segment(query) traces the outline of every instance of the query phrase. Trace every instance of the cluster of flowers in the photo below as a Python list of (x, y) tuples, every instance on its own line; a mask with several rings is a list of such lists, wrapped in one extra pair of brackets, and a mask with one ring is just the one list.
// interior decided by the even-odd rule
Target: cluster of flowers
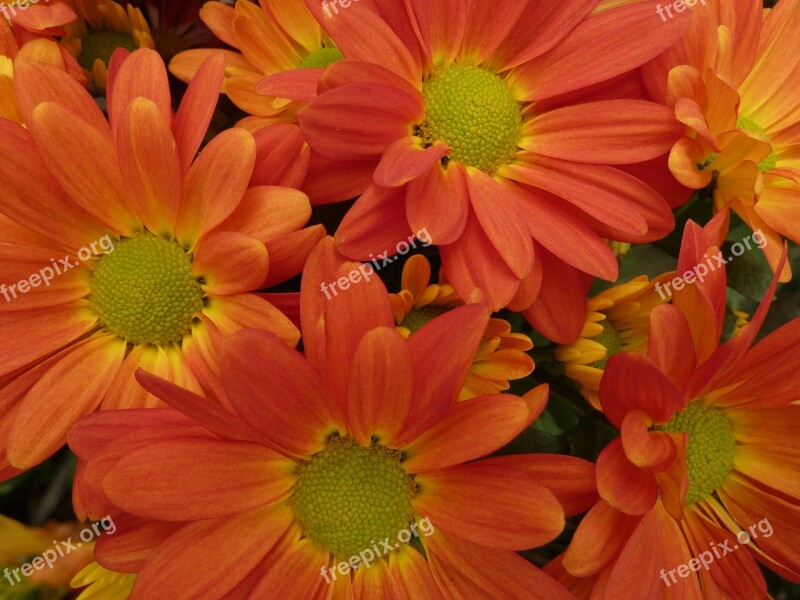
[[(779, 283), (791, 281), (787, 241), (800, 242), (800, 1), (708, 0), (663, 22), (653, 0), (361, 0), (333, 13), (317, 0), (198, 2), (53, 0), (31, 4), (0, 21), (0, 283), (30, 282), (15, 301), (0, 304), (0, 482), (10, 481), (51, 458), (66, 442), (78, 458), (71, 500), (79, 522), (113, 517), (114, 535), (100, 535), (72, 566), (83, 598), (441, 600), (764, 598), (768, 589), (759, 564), (793, 583), (800, 581), (800, 319), (758, 337)], [(738, 311), (730, 328), (725, 267), (659, 296), (674, 271), (618, 282), (626, 249), (682, 234), (676, 272), (683, 275), (721, 251), (734, 223), (759, 233), (772, 280), (752, 316)], [(533, 376), (532, 337), (543, 340), (537, 363), (560, 369), (612, 435), (595, 457), (519, 450), (518, 442), (550, 407), (551, 384)], [(424, 520), (436, 530), (327, 583), (319, 575)], [(660, 576), (719, 546), (734, 546), (739, 532), (766, 519), (775, 530), (702, 569), (687, 568), (667, 587)], [(388, 268), (354, 281), (351, 275), (399, 244), (414, 250), (392, 294)], [(33, 285), (33, 276), (62, 255), (76, 265), (45, 285)], [(707, 204), (707, 219), (675, 224), (688, 202)], [(114, 250), (77, 258), (80, 248), (105, 238)], [(0, 538), (0, 566), (14, 563), (7, 547), (12, 534)], [(558, 540), (541, 561), (526, 552)], [(327, 283), (347, 281), (334, 295), (322, 293)], [(343, 215), (332, 227), (320, 216)]]

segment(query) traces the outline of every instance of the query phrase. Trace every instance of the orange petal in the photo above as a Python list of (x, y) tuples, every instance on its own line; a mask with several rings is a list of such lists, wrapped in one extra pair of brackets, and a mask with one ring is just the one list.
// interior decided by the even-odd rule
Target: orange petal
[(613, 508), (604, 500), (600, 500), (586, 515), (581, 521), (563, 558), (562, 565), (574, 577), (590, 577), (596, 574), (607, 565), (616, 559), (639, 521), (637, 517), (630, 516)]
[(373, 434), (382, 439), (384, 443), (390, 446), (407, 419), (412, 396), (412, 369), (410, 352), (404, 339), (393, 328), (381, 327), (370, 331), (363, 337), (356, 350), (353, 363), (359, 366), (351, 370), (348, 386), (348, 420), (354, 436), (362, 445), (369, 445)]
[[(7, 451), (9, 460), (14, 467), (27, 469), (39, 463), (54, 453), (66, 440), (66, 433), (78, 418), (93, 411), (101, 402), (122, 363), (126, 346), (124, 340), (111, 336), (104, 335), (90, 338), (71, 346), (28, 392), (17, 413), (9, 439)], [(58, 409), (54, 409), (53, 402), (54, 397), (60, 400)]]
[[(194, 76), (184, 95), (173, 124), (174, 135), (181, 166), (181, 172), (185, 174), (189, 169), (206, 134), (220, 94), (224, 77), (225, 55), (219, 51), (208, 56), (202, 63)], [(213, 7), (209, 2), (208, 7)]]
[(168, 125), (172, 125), (172, 115), (171, 98), (167, 73), (163, 60), (155, 50), (144, 48), (134, 52), (124, 60), (115, 76), (113, 87), (108, 90), (108, 109), (109, 119), (115, 139), (119, 137), (118, 128), (125, 109), (136, 97), (142, 97), (150, 100), (154, 103)]
[(412, 441), (444, 417), (451, 408), (464, 384), (481, 337), (489, 318), (486, 307), (477, 303), (457, 308), (428, 322), (411, 336), (408, 343), (411, 350), (415, 401), (406, 426), (397, 443), (403, 445)]
[(154, 234), (172, 234), (180, 200), (181, 172), (175, 142), (168, 124), (158, 106), (148, 99), (137, 97), (125, 107), (117, 125), (117, 147), (123, 180), (128, 191), (127, 198), (144, 225)]
[(408, 221), (414, 231), (427, 230), (432, 244), (445, 245), (455, 242), (462, 234), (466, 226), (469, 209), (469, 194), (466, 170), (459, 162), (451, 161), (447, 169), (437, 168), (430, 169), (424, 174), (410, 182), (407, 189), (406, 206)]
[(196, 247), (193, 268), (194, 275), (203, 278), (202, 288), (206, 293), (217, 296), (237, 294), (259, 288), (266, 279), (269, 268), (269, 258), (267, 250), (263, 243), (247, 235), (226, 231), (222, 231), (201, 238)]
[(298, 230), (306, 224), (311, 216), (311, 207), (307, 196), (299, 191), (287, 187), (266, 186), (250, 187), (245, 194), (241, 202), (232, 215), (221, 225), (220, 229), (242, 233), (258, 240), (266, 242)]
[(621, 438), (625, 454), (632, 463), (641, 468), (654, 471), (662, 471), (672, 463), (676, 455), (676, 445), (667, 433), (655, 431), (649, 431), (652, 422), (645, 411), (637, 409), (628, 412), (623, 420), (621, 430)]
[(319, 374), (302, 356), (270, 332), (259, 330), (248, 330), (237, 333), (224, 342), (220, 362), (224, 388), (229, 399), (239, 414), (257, 430), (284, 449), (301, 456), (308, 456), (325, 448), (328, 435), (334, 426), (329, 408), (332, 402)]
[(193, 246), (201, 236), (220, 224), (235, 210), (244, 195), (255, 164), (255, 142), (249, 133), (241, 129), (229, 129), (215, 137), (204, 149), (189, 170), (184, 181), (176, 233), (179, 240), (186, 246)]
[(229, 296), (210, 298), (208, 304), (203, 312), (209, 318), (225, 337), (242, 329), (251, 328), (266, 329), (274, 333), (288, 344), (295, 346), (299, 340), (300, 334), (298, 330), (288, 317), (263, 298), (251, 293), (246, 293)]
[[(203, 597), (211, 588), (222, 597), (252, 571), (288, 529), (292, 520), (292, 512), (287, 506), (282, 506), (264, 508), (220, 519), (190, 523), (173, 535), (153, 552), (137, 576), (133, 592), (134, 597), (162, 597), (167, 595), (175, 600), (190, 600)], [(198, 563), (196, 545), (198, 539), (209, 545), (203, 552), (203, 563)], [(172, 566), (169, 570), (164, 568), (165, 560)], [(237, 540), (236, 545), (229, 542), (233, 539)]]
[[(478, 462), (451, 467), (434, 473), (419, 474), (415, 478), (421, 489), (413, 501), (415, 511), (429, 518), (434, 527), (469, 542), (492, 548), (520, 550), (545, 544), (557, 537), (564, 527), (564, 512), (552, 492), (517, 470)], [(537, 507), (535, 511), (529, 509), (528, 502)], [(525, 498), (525, 502), (519, 502), (520, 497)], [(431, 535), (439, 535), (435, 530)]]
[(135, 450), (116, 462), (104, 478), (103, 486), (109, 498), (118, 506), (127, 512), (151, 519), (174, 521), (194, 521), (230, 516), (275, 502), (295, 484), (295, 462), (261, 445), (220, 440), (185, 437), (170, 439)]
[(651, 473), (635, 466), (625, 455), (620, 438), (616, 438), (600, 454), (597, 461), (597, 482), (598, 490), (602, 498), (615, 508), (627, 514), (636, 515), (644, 514), (654, 506), (658, 497), (658, 486), (655, 476)]
[(424, 175), (446, 155), (451, 151), (444, 142), (436, 142), (431, 146), (424, 148), (422, 139), (418, 137), (405, 136), (389, 144), (384, 151), (379, 164), (374, 173), (374, 180), (376, 184), (385, 187), (398, 187)]
[(490, 396), (483, 396), (456, 403), (444, 418), (403, 449), (406, 458), (404, 467), (415, 472), (428, 472), (469, 461), (490, 454), (512, 440), (525, 426), (529, 413), (526, 403), (519, 397), (507, 394), (498, 394)]
[(501, 598), (511, 600), (523, 600), (531, 597), (531, 590), (536, 590), (536, 594), (549, 600), (574, 600), (574, 596), (528, 561), (516, 553), (485, 548), (438, 531), (424, 541), (430, 567), (439, 585), (455, 600), (473, 600), (477, 598)]
[(93, 128), (80, 116), (60, 103), (46, 102), (37, 106), (31, 117), (33, 135), (40, 153), (47, 163), (50, 171), (58, 180), (60, 185), (77, 205), (93, 215), (107, 226), (122, 233), (132, 234), (140, 222), (127, 204), (124, 184), (117, 160), (115, 149), (110, 139)]

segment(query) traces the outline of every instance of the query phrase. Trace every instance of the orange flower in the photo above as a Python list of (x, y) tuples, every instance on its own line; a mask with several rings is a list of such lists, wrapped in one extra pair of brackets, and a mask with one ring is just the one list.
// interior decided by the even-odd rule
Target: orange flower
[[(222, 41), (237, 50), (224, 50), (226, 58), (225, 82), (222, 90), (240, 108), (251, 116), (239, 121), (238, 125), (254, 132), (269, 125), (281, 124), (282, 130), (295, 134), (298, 109), (316, 96), (318, 80), (325, 66), (342, 58), (342, 53), (305, 6), (302, 0), (272, 0), (260, 4), (245, 0), (239, 0), (233, 7), (218, 1), (207, 2), (200, 12), (201, 19)], [(350, 199), (362, 193), (368, 186), (376, 163), (372, 161), (333, 161), (310, 151), (304, 158), (309, 161), (308, 177), (302, 188), (314, 204), (323, 204)], [(186, 83), (193, 78), (199, 66), (213, 49), (195, 49), (180, 53), (170, 63), (171, 72)]]
[[(591, 465), (575, 458), (543, 456), (477, 460), (505, 445), (533, 421), (547, 402), (547, 386), (536, 387), (523, 397), (497, 394), (456, 402), (490, 315), (484, 305), (469, 304), (433, 319), (405, 341), (395, 328), (388, 295), (380, 280), (364, 281), (327, 301), (319, 286), (358, 267), (339, 257), (329, 237), (310, 256), (301, 287), (304, 357), (267, 331), (238, 332), (223, 345), (219, 373), (231, 410), (141, 371), (140, 383), (178, 410), (107, 412), (82, 420), (70, 434), (70, 443), (82, 459), (86, 495), (117, 506), (129, 515), (129, 529), (117, 518), (119, 533), (102, 539), (96, 555), (105, 567), (136, 572), (135, 597), (206, 598), (390, 598), (569, 598), (568, 594), (513, 551), (552, 541), (565, 524), (561, 501), (573, 512), (591, 498)], [(421, 534), (413, 543), (391, 543), (413, 526)], [(344, 563), (369, 549), (373, 559)], [(199, 555), (214, 569), (197, 569)], [(537, 480), (556, 481), (553, 493)]]
[[(305, 6), (301, 0), (279, 0), (260, 3), (247, 0), (238, 0), (234, 8), (220, 1), (207, 2), (200, 11), (200, 19), (224, 42), (238, 51), (225, 51), (227, 63), (224, 91), (238, 107), (253, 116), (242, 123), (252, 130), (274, 123), (295, 122), (297, 110), (301, 104), (281, 96), (262, 96), (256, 94), (256, 85), (266, 77), (289, 70), (299, 70), (307, 79), (313, 91), (322, 68), (335, 61), (341, 59), (342, 55)], [(216, 49), (195, 49), (182, 52), (170, 62), (170, 71), (184, 81), (190, 81), (206, 57)]]
[(598, 391), (605, 366), (610, 356), (625, 351), (646, 352), (648, 339), (649, 317), (652, 308), (668, 300), (667, 296), (659, 295), (655, 284), (670, 280), (674, 274), (668, 273), (651, 281), (644, 274), (625, 283), (606, 289), (589, 300), (586, 320), (580, 338), (571, 344), (558, 346), (554, 352), (554, 357), (565, 365), (565, 374), (576, 382), (582, 394), (596, 409), (600, 410)]
[[(800, 100), (793, 91), (800, 85), (800, 69), (796, 68), (800, 54), (800, 40), (796, 34), (800, 21), (800, 4), (781, 0), (772, 10), (763, 10), (760, 0), (741, 0), (732, 5), (716, 0), (691, 10), (693, 22), (688, 34), (671, 50), (645, 67), (645, 80), (654, 99), (674, 107), (676, 117), (687, 126), (687, 135), (675, 143), (670, 156), (670, 168), (682, 184), (695, 189), (709, 188), (713, 193), (715, 211), (731, 209), (755, 230), (761, 230), (769, 243), (762, 249), (774, 270), (781, 256), (783, 236), (800, 243), (800, 159), (796, 150), (800, 139), (797, 122)], [(790, 266), (786, 262), (780, 281), (787, 281), (791, 276)]]
[[(511, 332), (511, 325), (503, 319), (490, 318), (475, 357), (464, 387), (459, 396), (460, 400), (497, 393), (509, 389), (509, 381), (524, 378), (533, 372), (535, 366), (532, 358), (526, 352), (534, 346), (525, 334)], [(398, 332), (406, 339), (414, 332), (434, 318), (464, 304), (447, 282), (440, 275), (440, 284), (429, 285), (431, 274), (430, 263), (423, 255), (414, 255), (403, 266), (401, 290), (398, 294), (390, 294), (390, 301)]]
[(599, 9), (591, 15), (595, 2), (511, 0), (501, 12), (492, 3), (455, 0), (446, 4), (419, 1), (372, 10), (365, 2), (328, 17), (317, 1), (307, 3), (349, 59), (328, 66), (319, 83), (319, 96), (297, 114), (310, 147), (328, 159), (378, 162), (371, 185), (350, 210), (335, 235), (340, 251), (353, 258), (366, 259), (370, 253), (380, 253), (411, 233), (426, 229), (440, 250), (447, 278), (462, 299), (480, 289), (491, 309), (524, 310), (526, 318), (547, 337), (568, 344), (580, 334), (585, 314), (585, 296), (591, 275), (614, 281), (618, 263), (603, 237), (625, 242), (647, 242), (667, 234), (674, 222), (668, 203), (632, 171), (667, 152), (682, 131), (669, 110), (604, 84), (632, 70), (673, 44), (689, 23), (681, 16), (659, 28), (658, 35), (642, 36), (640, 31), (652, 23), (652, 6), (645, 2)]
[[(766, 598), (766, 586), (756, 561), (792, 581), (800, 581), (800, 538), (795, 526), (800, 510), (800, 469), (796, 460), (800, 449), (795, 431), (800, 425), (797, 372), (800, 361), (800, 320), (786, 325), (752, 346), (776, 288), (777, 276), (752, 320), (724, 344), (719, 345), (726, 294), (724, 271), (720, 270), (707, 280), (685, 287), (670, 305), (657, 306), (651, 313), (648, 353), (623, 353), (610, 357), (599, 389), (603, 412), (622, 433), (598, 456), (597, 483), (601, 499), (582, 521), (567, 552), (547, 569), (581, 598), (597, 597), (620, 598)], [(711, 236), (689, 221), (677, 272), (700, 262), (705, 251), (716, 252)], [(760, 537), (750, 529), (765, 520), (775, 532)], [(715, 558), (708, 549), (728, 546), (728, 552)], [(692, 558), (711, 556), (707, 569)], [(749, 530), (750, 542), (740, 532)]]
[(311, 214), (307, 196), (286, 186), (303, 180), (290, 155), (275, 154), (279, 141), (267, 133), (256, 139), (244, 130), (227, 131), (216, 138), (195, 158), (215, 106), (223, 69), (223, 56), (210, 57), (173, 117), (166, 68), (156, 52), (144, 49), (129, 56), (115, 55), (109, 85), (109, 123), (89, 93), (64, 72), (34, 61), (20, 65), (15, 75), (16, 98), (27, 129), (8, 121), (0, 121), (0, 146), (13, 149), (0, 165), (0, 212), (0, 251), (5, 279), (0, 286), (0, 332), (8, 342), (0, 347), (0, 481), (42, 461), (64, 443), (66, 432), (77, 418), (96, 409), (141, 407), (161, 404), (136, 385), (132, 374), (141, 366), (192, 389), (214, 384), (215, 352), (222, 337), (246, 327), (268, 327), (291, 345), (299, 339), (298, 329), (266, 299), (250, 292), (285, 280), (300, 271), (311, 248), (325, 233), (321, 226), (302, 229)]

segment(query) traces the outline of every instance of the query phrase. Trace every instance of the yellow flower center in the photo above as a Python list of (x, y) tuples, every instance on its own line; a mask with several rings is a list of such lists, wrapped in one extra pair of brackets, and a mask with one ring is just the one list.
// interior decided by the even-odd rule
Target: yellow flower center
[(78, 63), (86, 70), (91, 71), (94, 63), (96, 59), (100, 59), (104, 64), (108, 65), (112, 54), (116, 49), (122, 47), (132, 52), (139, 48), (131, 36), (111, 30), (93, 31), (81, 40), (81, 52), (78, 57)]
[[(748, 131), (757, 133), (767, 138), (769, 138), (765, 130), (755, 123), (743, 117), (739, 117), (735, 126)], [(775, 168), (777, 164), (777, 156), (773, 149), (770, 155), (763, 159), (758, 165), (761, 172), (766, 172)]]
[(408, 329), (412, 334), (420, 328), (431, 320), (450, 310), (444, 307), (429, 306), (425, 306), (418, 309), (412, 309), (398, 326)]
[(303, 57), (300, 64), (300, 68), (323, 68), (333, 63), (343, 59), (342, 53), (335, 47), (323, 47)]
[(131, 343), (163, 345), (180, 342), (190, 330), (195, 313), (204, 307), (204, 296), (200, 283), (192, 273), (192, 257), (177, 243), (149, 233), (144, 233), (120, 241), (113, 252), (101, 257), (92, 274), (90, 304), (105, 328)]
[(610, 321), (607, 319), (599, 324), (603, 327), (603, 331), (599, 334), (593, 337), (592, 341), (600, 344), (606, 348), (606, 354), (602, 359), (593, 362), (588, 365), (599, 369), (605, 369), (607, 363), (610, 357), (617, 353), (622, 351), (623, 345), (619, 332)]
[(510, 161), (518, 149), (518, 141), (521, 124), (521, 110), (505, 81), (496, 74), (476, 66), (454, 65), (424, 81), (422, 91), (425, 102), (426, 121), (419, 127), (418, 134), (428, 146), (438, 141), (446, 143), (452, 150), (449, 158), (491, 173), (499, 166)]
[(689, 484), (686, 504), (690, 505), (706, 498), (721, 486), (733, 468), (735, 441), (730, 423), (722, 410), (699, 401), (693, 401), (684, 409), (676, 414), (669, 423), (655, 428), (662, 431), (688, 434), (687, 455), (687, 473)]
[(398, 533), (413, 522), (415, 514), (411, 502), (416, 490), (413, 478), (400, 465), (400, 453), (380, 445), (362, 446), (350, 438), (332, 437), (328, 447), (300, 466), (298, 478), (291, 503), (297, 518), (307, 536), (321, 548), (345, 560), (387, 538), (396, 539)]

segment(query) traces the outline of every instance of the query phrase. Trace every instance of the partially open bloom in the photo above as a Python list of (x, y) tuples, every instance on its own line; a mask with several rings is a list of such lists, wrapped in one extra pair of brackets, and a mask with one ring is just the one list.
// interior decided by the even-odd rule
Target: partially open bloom
[[(177, 114), (173, 115), (165, 65), (155, 51), (141, 50), (125, 58), (122, 51), (114, 57), (109, 88), (109, 123), (89, 93), (64, 72), (36, 61), (19, 65), (14, 79), (15, 95), (27, 128), (0, 119), (0, 146), (11, 149), (0, 166), (0, 212), (0, 256), (4, 268), (0, 296), (0, 333), (11, 342), (0, 346), (0, 481), (40, 462), (64, 443), (66, 432), (77, 418), (98, 408), (130, 408), (161, 404), (134, 383), (134, 373), (140, 366), (192, 389), (214, 384), (215, 349), (223, 337), (245, 327), (267, 327), (292, 346), (298, 341), (299, 331), (277, 308), (253, 292), (298, 274), (311, 248), (325, 233), (321, 226), (303, 229), (311, 210), (306, 195), (287, 187), (303, 180), (289, 156), (274, 154), (275, 140), (267, 135), (257, 141), (245, 130), (225, 131), (196, 155), (215, 107), (223, 68), (222, 56), (211, 57), (189, 89)], [(254, 164), (266, 162), (272, 177), (253, 185)]]
[(138, 8), (130, 5), (124, 6), (112, 0), (71, 0), (80, 18), (66, 26), (67, 34), (61, 42), (73, 55), (84, 70), (92, 88), (96, 90), (106, 90), (109, 63), (112, 55), (117, 48), (123, 48), (129, 51), (145, 48), (155, 48), (155, 43), (151, 35), (149, 26), (142, 13)]
[[(48, 598), (61, 593), (69, 584), (71, 579), (91, 561), (94, 542), (76, 545), (62, 556), (57, 553), (55, 548), (63, 548), (61, 542), (78, 538), (83, 527), (75, 522), (51, 522), (41, 527), (30, 527), (0, 514), (0, 598), (6, 599), (27, 597)], [(45, 569), (42, 563), (35, 564), (39, 568), (21, 571), (21, 567), (35, 557), (46, 554), (50, 563)]]
[[(800, 158), (797, 151), (800, 138), (797, 122), (800, 100), (795, 92), (800, 84), (800, 38), (796, 35), (800, 22), (800, 4), (783, 0), (773, 9), (764, 11), (761, 0), (741, 0), (731, 4), (710, 0), (692, 11), (692, 28), (674, 48), (645, 67), (645, 80), (654, 99), (674, 107), (676, 117), (687, 126), (687, 134), (676, 143), (670, 154), (670, 168), (682, 184), (695, 189), (709, 188), (713, 193), (715, 211), (731, 209), (755, 230), (761, 230), (769, 242), (763, 249), (774, 270), (781, 256), (782, 236), (800, 243)], [(792, 275), (787, 262), (780, 279), (786, 282)]]
[[(514, 551), (552, 540), (563, 529), (564, 511), (559, 500), (572, 509), (578, 485), (556, 485), (553, 493), (537, 479), (558, 480), (553, 472), (587, 474), (584, 460), (539, 455), (517, 467), (514, 456), (481, 461), (516, 436), (543, 410), (548, 391), (543, 385), (521, 397), (499, 394), (456, 401), (489, 318), (483, 304), (464, 305), (430, 321), (406, 340), (395, 330), (388, 295), (380, 280), (364, 281), (328, 301), (320, 292), (320, 282), (330, 281), (357, 266), (342, 260), (329, 237), (310, 256), (302, 283), (301, 299), (304, 357), (267, 331), (240, 331), (223, 344), (219, 370), (229, 409), (141, 371), (140, 383), (178, 410), (107, 412), (82, 420), (70, 434), (70, 444), (85, 464), (83, 484), (94, 498), (122, 509), (118, 533), (100, 540), (97, 559), (110, 569), (137, 573), (134, 597), (205, 598), (358, 598), (376, 600), (393, 597), (429, 599), (508, 598), (569, 599), (567, 593)], [(212, 569), (197, 569), (199, 557)]]
[(576, 382), (582, 394), (596, 409), (600, 409), (598, 391), (605, 366), (609, 358), (615, 354), (628, 351), (645, 352), (647, 348), (650, 310), (669, 299), (658, 293), (655, 284), (672, 277), (671, 273), (653, 280), (644, 275), (605, 290), (588, 300), (586, 320), (580, 338), (571, 344), (559, 346), (554, 352), (554, 357), (565, 365), (565, 374)]
[(319, 82), (319, 96), (298, 113), (301, 128), (312, 149), (328, 159), (372, 162), (375, 166), (372, 184), (348, 212), (336, 235), (338, 247), (346, 256), (361, 259), (391, 247), (412, 232), (426, 229), (439, 247), (448, 280), (463, 299), (480, 289), (490, 309), (519, 309), (545, 336), (564, 343), (576, 339), (583, 325), (589, 275), (614, 281), (618, 271), (616, 258), (602, 238), (628, 242), (652, 241), (666, 234), (674, 223), (666, 200), (633, 172), (633, 168), (665, 154), (682, 131), (667, 107), (602, 89), (603, 84), (634, 69), (675, 42), (689, 23), (681, 16), (644, 36), (639, 32), (653, 21), (650, 1), (616, 6), (581, 0), (571, 2), (511, 0), (500, 10), (490, 2), (423, 2), (356, 4), (329, 17), (315, 0), (308, 3), (348, 59), (329, 65)]
[[(766, 598), (766, 586), (757, 561), (791, 581), (800, 581), (800, 535), (796, 527), (800, 506), (800, 446), (796, 433), (800, 420), (798, 368), (800, 364), (800, 320), (793, 321), (752, 346), (777, 285), (777, 275), (752, 321), (725, 343), (718, 346), (725, 304), (725, 276), (720, 269), (709, 280), (685, 287), (672, 303), (652, 309), (648, 353), (623, 353), (610, 357), (599, 389), (603, 412), (622, 433), (598, 456), (597, 483), (601, 499), (582, 521), (567, 552), (548, 569), (580, 598)], [(715, 251), (710, 236), (693, 223), (688, 222), (678, 272), (699, 262), (705, 250)]]
[[(509, 389), (509, 381), (524, 378), (534, 371), (534, 363), (527, 351), (534, 347), (529, 337), (523, 334), (512, 332), (510, 324), (504, 319), (490, 317), (464, 387), (459, 396), (460, 400), (497, 393)], [(431, 272), (430, 263), (423, 255), (414, 255), (403, 266), (401, 292), (390, 295), (392, 310), (398, 330), (403, 337), (407, 338), (432, 319), (464, 304), (441, 274), (439, 284), (430, 284)]]

